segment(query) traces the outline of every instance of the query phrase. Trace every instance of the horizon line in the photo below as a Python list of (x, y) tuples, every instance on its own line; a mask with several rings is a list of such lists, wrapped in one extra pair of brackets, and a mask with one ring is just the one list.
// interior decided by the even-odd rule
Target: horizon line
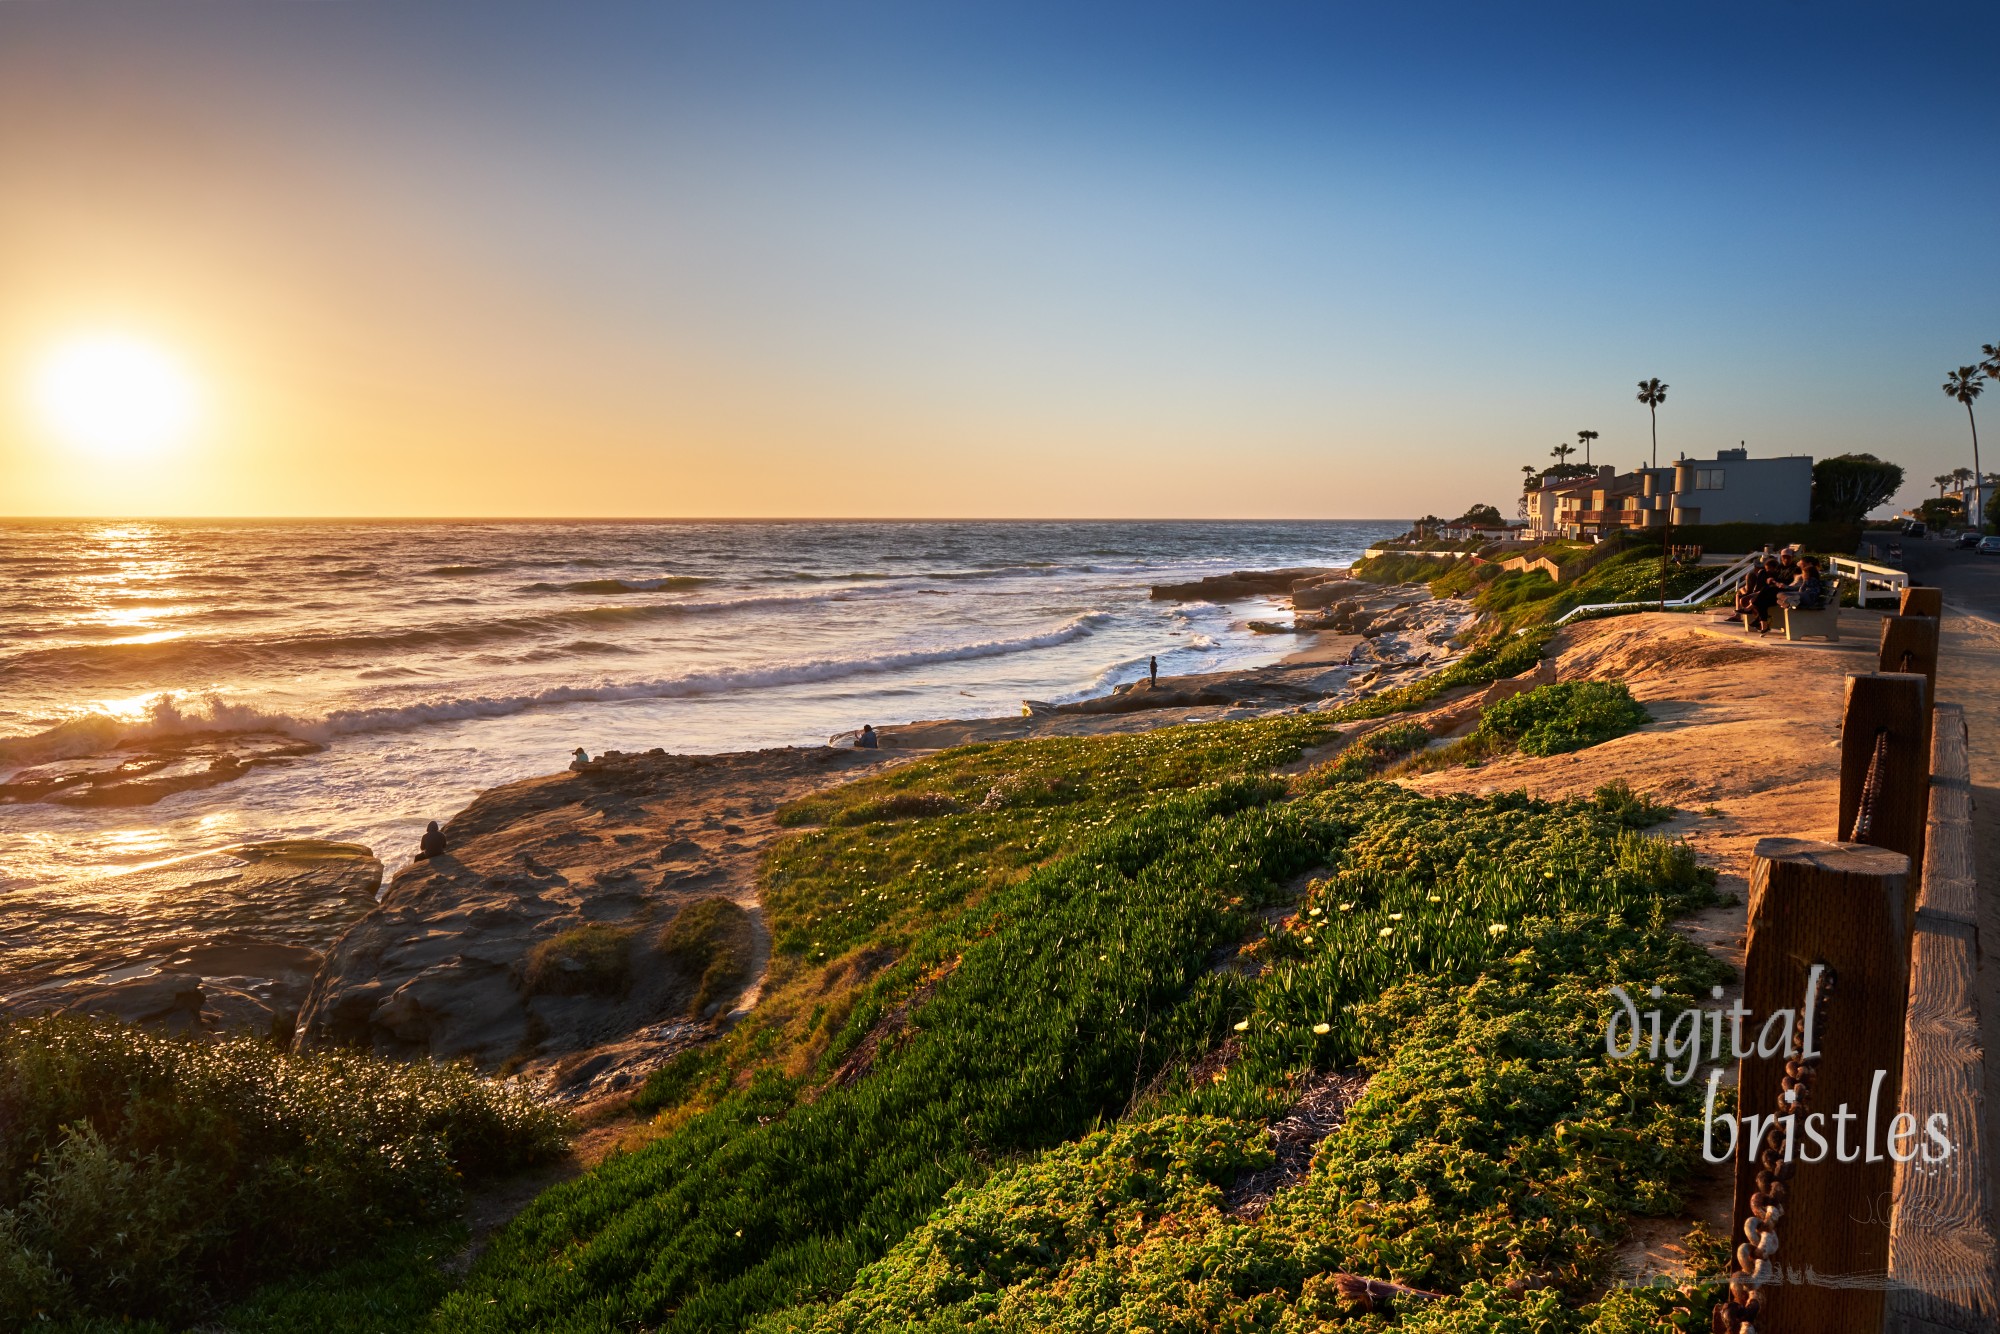
[(1384, 523), (1413, 521), (1402, 517), (1306, 517), (1096, 516), (962, 516), (940, 515), (912, 516), (691, 516), (449, 515), (190, 515), (75, 514), (0, 516), (0, 523), (141, 522), (447, 523), (511, 523), (556, 522), (581, 523), (1188, 523)]

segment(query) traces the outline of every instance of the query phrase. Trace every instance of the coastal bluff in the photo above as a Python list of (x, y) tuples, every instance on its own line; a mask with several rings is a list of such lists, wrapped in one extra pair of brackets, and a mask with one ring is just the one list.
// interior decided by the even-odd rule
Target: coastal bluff
[(446, 825), (447, 853), (406, 867), (391, 880), (377, 905), (338, 940), (305, 1000), (294, 1041), (300, 1049), (341, 1045), (402, 1057), (472, 1060), (482, 1067), (530, 1077), (559, 1098), (579, 1099), (627, 1091), (673, 1054), (705, 1039), (751, 1003), (768, 955), (754, 879), (763, 846), (779, 831), (773, 813), (784, 803), (883, 762), (882, 752), (847, 748), (768, 749), (725, 756), (608, 753), (569, 771), (508, 784), (483, 793)]

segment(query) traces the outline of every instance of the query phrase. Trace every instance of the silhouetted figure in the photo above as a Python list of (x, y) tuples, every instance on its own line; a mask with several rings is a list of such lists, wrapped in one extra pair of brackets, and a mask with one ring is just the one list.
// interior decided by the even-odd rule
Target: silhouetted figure
[(1767, 558), (1763, 565), (1752, 572), (1756, 579), (1752, 586), (1749, 610), (1746, 621), (1746, 628), (1753, 629), (1760, 635), (1768, 634), (1771, 610), (1779, 604), (1779, 591), (1782, 585), (1779, 573), (1779, 562), (1774, 558)]
[(436, 821), (430, 821), (420, 840), (420, 849), (416, 860), (427, 860), (444, 854), (447, 850), (447, 841)]
[(1158, 661), (1157, 656), (1152, 656), (1149, 662), (1149, 689), (1157, 687), (1158, 667)]
[(879, 739), (872, 725), (864, 725), (853, 744), (858, 748), (879, 748)]

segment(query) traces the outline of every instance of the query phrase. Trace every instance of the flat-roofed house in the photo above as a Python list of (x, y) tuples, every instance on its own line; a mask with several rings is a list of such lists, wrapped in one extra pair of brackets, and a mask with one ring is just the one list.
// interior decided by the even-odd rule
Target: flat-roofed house
[(1741, 522), (1783, 524), (1808, 522), (1811, 508), (1812, 458), (1804, 455), (1755, 459), (1743, 448), (1719, 451), (1714, 460), (1682, 459), (1666, 466), (1619, 474), (1607, 465), (1594, 476), (1553, 483), (1529, 494), (1530, 523), (1537, 537), (1586, 537), (1626, 529), (1699, 526)]

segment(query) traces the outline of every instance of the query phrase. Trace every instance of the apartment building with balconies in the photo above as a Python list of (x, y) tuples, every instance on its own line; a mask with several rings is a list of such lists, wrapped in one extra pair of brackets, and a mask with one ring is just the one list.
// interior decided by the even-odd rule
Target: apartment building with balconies
[(1537, 538), (1601, 536), (1615, 531), (1747, 522), (1781, 524), (1808, 522), (1811, 508), (1812, 462), (1810, 455), (1751, 458), (1745, 448), (1721, 450), (1714, 459), (1680, 459), (1669, 465), (1621, 473), (1605, 465), (1595, 475), (1551, 483), (1528, 493), (1530, 530)]

